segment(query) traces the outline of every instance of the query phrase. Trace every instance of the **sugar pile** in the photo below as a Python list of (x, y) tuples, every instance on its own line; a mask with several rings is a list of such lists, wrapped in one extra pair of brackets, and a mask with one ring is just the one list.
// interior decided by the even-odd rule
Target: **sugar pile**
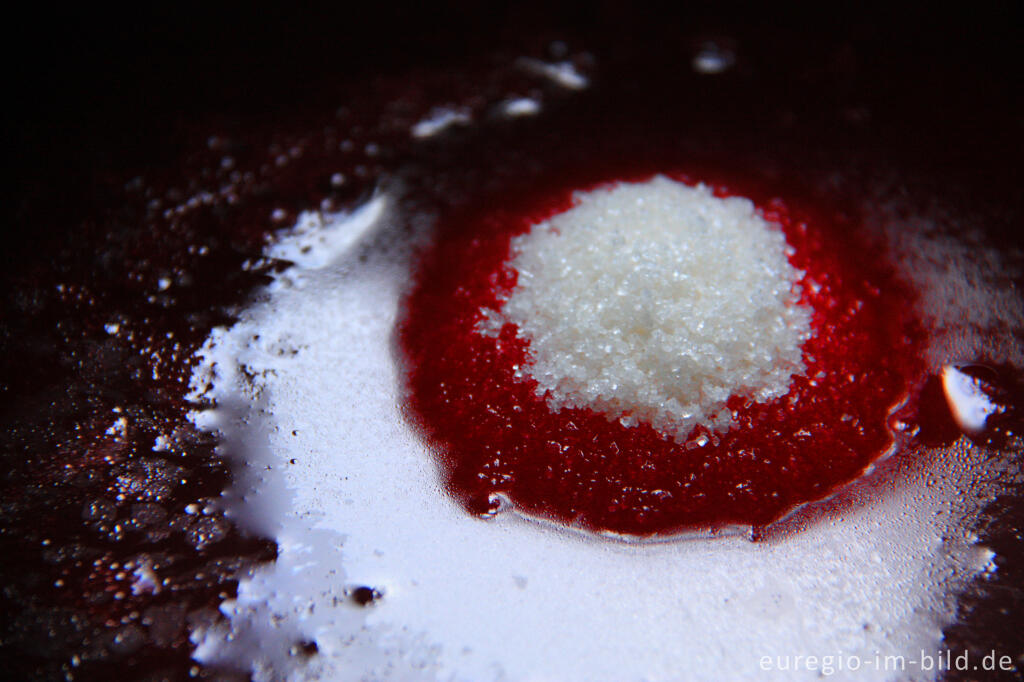
[[(279, 542), (279, 559), (240, 581), (238, 598), (221, 605), (230, 622), (192, 631), (198, 660), (250, 669), (256, 679), (479, 680), (560, 680), (785, 679), (933, 679), (937, 673), (914, 666), (924, 656), (942, 649), (942, 627), (955, 617), (956, 595), (968, 579), (991, 567), (992, 554), (965, 529), (998, 474), (991, 452), (966, 443), (922, 453), (922, 469), (888, 475), (856, 493), (848, 506), (827, 511), (793, 531), (755, 544), (738, 537), (639, 546), (580, 536), (502, 513), (487, 521), (471, 517), (443, 491), (431, 454), (403, 419), (391, 337), (410, 262), (401, 196), (392, 196), (351, 215), (303, 216), (299, 224), (327, 235), (359, 235), (353, 239), (317, 238), (301, 229), (282, 235), (277, 252), (308, 244), (307, 259), (277, 276), (231, 328), (216, 330), (203, 349), (195, 377), (196, 397), (215, 401), (215, 408), (195, 413), (196, 423), (221, 432), (225, 450), (239, 459), (234, 513)], [(353, 586), (376, 587), (384, 596), (368, 609), (355, 606), (347, 595)], [(876, 667), (895, 656), (905, 657), (902, 669)], [(959, 263), (946, 260), (942, 277), (955, 278)], [(303, 655), (303, 642), (316, 642), (317, 654)], [(822, 669), (823, 656), (831, 656), (831, 673)], [(837, 656), (848, 665), (836, 671)]]
[[(803, 274), (788, 263), (785, 235), (759, 215), (751, 201), (741, 197), (717, 198), (707, 186), (692, 187), (660, 175), (644, 183), (622, 184), (575, 195), (575, 206), (513, 239), (511, 267), (518, 272), (518, 283), (501, 310), (530, 342), (531, 362), (526, 369), (552, 408), (590, 408), (629, 425), (642, 421), (682, 442), (697, 424), (727, 429), (732, 418), (725, 401), (734, 394), (762, 403), (786, 394), (792, 374), (804, 371), (800, 347), (810, 335), (810, 309), (797, 304), (797, 283)], [(492, 323), (501, 319), (487, 314)]]

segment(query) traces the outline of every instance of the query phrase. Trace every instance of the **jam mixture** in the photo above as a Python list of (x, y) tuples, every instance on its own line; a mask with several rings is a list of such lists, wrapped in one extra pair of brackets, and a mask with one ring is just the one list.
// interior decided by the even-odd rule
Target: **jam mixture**
[[(628, 427), (590, 409), (564, 409), (555, 413), (535, 391), (538, 383), (520, 369), (529, 364), (530, 344), (507, 322), (495, 338), (477, 330), (481, 307), (497, 309), (515, 286), (517, 273), (509, 267), (511, 238), (572, 205), (573, 188), (564, 176), (543, 189), (487, 198), (442, 220), (437, 240), (421, 258), (418, 277), (406, 304), (398, 338), (406, 366), (411, 416), (434, 446), (450, 491), (472, 514), (491, 515), (509, 505), (519, 513), (590, 531), (635, 537), (668, 536), (685, 532), (713, 532), (728, 526), (764, 526), (804, 503), (823, 498), (860, 475), (893, 445), (887, 419), (920, 370), (916, 324), (909, 312), (911, 295), (879, 258), (877, 246), (860, 242), (844, 219), (799, 210), (778, 199), (753, 197), (767, 220), (780, 226), (793, 250), (789, 262), (803, 273), (800, 303), (813, 307), (812, 336), (803, 346), (806, 373), (792, 378), (788, 394), (764, 404), (734, 394), (727, 403), (736, 424), (725, 433), (698, 425), (681, 444), (643, 424)], [(734, 187), (715, 185), (718, 196), (738, 195)], [(676, 172), (673, 178), (693, 183), (687, 176)]]

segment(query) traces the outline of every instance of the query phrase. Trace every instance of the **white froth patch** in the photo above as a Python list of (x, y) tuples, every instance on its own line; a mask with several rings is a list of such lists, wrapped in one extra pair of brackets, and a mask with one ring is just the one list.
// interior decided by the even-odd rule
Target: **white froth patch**
[[(513, 240), (511, 265), (518, 273), (518, 283), (500, 311), (530, 342), (530, 360), (525, 369), (553, 409), (589, 408), (631, 425), (641, 421), (682, 442), (697, 424), (726, 430), (733, 421), (725, 402), (735, 394), (763, 403), (787, 393), (792, 376), (804, 371), (801, 347), (811, 335), (809, 307), (798, 305), (797, 283), (804, 274), (789, 263), (790, 249), (780, 228), (761, 217), (750, 199), (716, 197), (706, 185), (691, 186), (660, 176), (644, 183), (621, 184), (576, 195), (574, 207), (539, 224)], [(492, 333), (502, 322), (494, 311), (483, 311), (482, 333)]]
[[(276, 248), (286, 251), (304, 240), (320, 255), (279, 274), (231, 328), (214, 331), (204, 348), (193, 380), (194, 396), (215, 405), (193, 416), (198, 425), (221, 432), (225, 451), (242, 465), (226, 503), (234, 517), (279, 542), (278, 560), (241, 579), (237, 598), (221, 604), (228, 623), (192, 629), (196, 659), (251, 670), (255, 680), (491, 681), (548, 680), (572, 681), (821, 679), (822, 669), (803, 666), (778, 675), (764, 671), (763, 657), (842, 657), (862, 663), (859, 671), (835, 671), (834, 679), (933, 679), (937, 673), (909, 664), (902, 670), (867, 669), (871, 661), (900, 656), (910, 662), (943, 649), (941, 629), (954, 618), (957, 591), (993, 561), (965, 529), (995, 473), (991, 454), (962, 440), (953, 448), (922, 453), (928, 468), (860, 494), (851, 506), (770, 541), (753, 543), (739, 537), (637, 546), (578, 536), (503, 513), (485, 522), (470, 516), (443, 491), (429, 451), (403, 419), (397, 371), (389, 345), (409, 266), (408, 252), (336, 250), (296, 229), (282, 234)], [(362, 610), (350, 604), (345, 591), (354, 585), (372, 586), (385, 594), (378, 604)], [(392, 199), (364, 229), (378, 235), (402, 215)], [(334, 215), (322, 230), (354, 230), (366, 212)], [(296, 644), (313, 641), (317, 655), (296, 655)]]

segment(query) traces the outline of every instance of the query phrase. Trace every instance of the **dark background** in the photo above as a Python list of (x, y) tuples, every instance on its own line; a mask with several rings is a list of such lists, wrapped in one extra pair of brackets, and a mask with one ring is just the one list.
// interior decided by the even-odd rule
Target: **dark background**
[[(679, 50), (679, 35), (707, 32), (770, 45), (779, 62), (759, 65), (767, 79), (778, 78), (781, 87), (796, 87), (791, 71), (795, 62), (812, 66), (830, 45), (855, 45), (859, 55), (857, 84), (870, 99), (896, 101), (905, 107), (906, 145), (926, 153), (928, 145), (954, 146), (968, 156), (973, 143), (1000, 140), (1005, 153), (1021, 151), (1020, 31), (1024, 26), (1021, 3), (984, 3), (952, 9), (914, 3), (825, 7), (820, 4), (675, 3), (635, 8), (629, 2), (529, 2), (339, 3), (326, 10), (304, 10), (287, 3), (211, 3), (205, 7), (154, 2), (126, 9), (29, 7), (19, 21), (7, 21), (8, 114), (6, 157), (14, 182), (4, 184), (6, 202), (23, 221), (41, 207), (51, 209), (75, 203), (53, 197), (71, 189), (87, 192), (100, 174), (173, 161), (189, 141), (180, 138), (181, 123), (205, 118), (266, 116), (336, 99), (338, 83), (380, 73), (399, 73), (413, 66), (442, 68), (501, 45), (522, 43), (524, 36), (554, 34), (578, 37), (585, 44), (621, 54), (646, 50), (669, 57)], [(953, 132), (961, 139), (935, 139)]]
[[(0, 188), (0, 217), (5, 234), (0, 275), (0, 437), (3, 490), (0, 559), (0, 661), (17, 679), (55, 678), (78, 638), (99, 637), (103, 628), (66, 627), (55, 607), (61, 597), (42, 593), (52, 570), (36, 556), (39, 512), (71, 494), (60, 472), (40, 473), (75, 424), (108, 407), (103, 390), (137, 390), (114, 360), (82, 355), (90, 326), (52, 301), (43, 293), (56, 277), (89, 280), (98, 296), (122, 274), (110, 261), (113, 226), (129, 235), (138, 223), (116, 217), (122, 188), (137, 173), (174, 175), (211, 130), (244, 130), (300, 120), (304, 112), (329, 112), (345, 100), (347, 87), (384, 74), (398, 77), (415, 69), (458, 71), (477, 56), (506, 48), (515, 55), (558, 38), (598, 55), (600, 72), (625, 77), (639, 63), (666, 77), (689, 69), (690, 41), (695, 36), (732, 39), (757, 61), (719, 97), (731, 102), (786, 101), (798, 114), (808, 141), (854, 149), (930, 180), (932, 191), (996, 205), (1006, 217), (996, 236), (1014, 246), (1024, 242), (1018, 228), (1024, 194), (1019, 188), (1024, 137), (1019, 34), (1024, 24), (1021, 2), (956, 9), (901, 5), (854, 9), (801, 5), (747, 7), (740, 3), (635, 8), (618, 2), (441, 2), (413, 8), (394, 3), (341, 4), (309, 12), (292, 5), (225, 3), (203, 7), (166, 3), (121, 10), (32, 6), (6, 20), (4, 155), (8, 173)], [(1005, 560), (992, 587), (965, 599), (976, 606), (964, 622), (947, 632), (949, 644), (1021, 653), (1022, 609), (1021, 500), (1004, 499), (982, 538)], [(120, 671), (128, 678), (183, 676), (189, 667), (187, 647), (178, 640), (155, 657), (130, 655), (131, 669), (106, 658), (78, 677), (102, 679)], [(183, 311), (196, 316), (242, 295), (253, 282), (240, 282), (217, 300), (210, 292), (168, 310), (168, 325)], [(859, 128), (836, 122), (835, 111), (852, 103), (872, 111), (870, 123)], [(70, 496), (63, 533), (69, 538), (94, 537), (82, 530), (81, 502)], [(198, 464), (206, 490), (190, 489), (189, 495), (216, 494), (228, 473)], [(258, 559), (273, 549), (240, 540), (222, 550)], [(201, 342), (212, 318), (197, 316), (193, 335)], [(224, 255), (225, 270), (235, 269), (245, 253)], [(122, 294), (111, 298), (127, 309), (136, 303)], [(139, 399), (154, 406), (164, 397), (146, 395)], [(70, 395), (67, 406), (52, 398), (57, 393)], [(189, 599), (214, 599), (216, 590)]]

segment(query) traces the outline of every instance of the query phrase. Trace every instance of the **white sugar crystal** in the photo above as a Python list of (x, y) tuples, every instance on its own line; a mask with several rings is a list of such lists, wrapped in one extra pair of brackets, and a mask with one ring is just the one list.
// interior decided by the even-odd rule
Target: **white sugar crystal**
[[(792, 375), (804, 371), (801, 348), (810, 335), (810, 309), (797, 304), (796, 282), (804, 275), (787, 261), (788, 246), (780, 227), (765, 220), (747, 198), (717, 198), (706, 185), (690, 186), (659, 176), (647, 182), (614, 186), (577, 194), (574, 207), (534, 226), (530, 232), (513, 239), (511, 265), (518, 273), (518, 284), (501, 310), (529, 341), (532, 357), (528, 370), (553, 409), (587, 407), (629, 424), (640, 420), (681, 442), (698, 423), (723, 430), (732, 423), (725, 401), (737, 394), (762, 403), (787, 393)], [(487, 310), (481, 332), (493, 331), (494, 311)]]

